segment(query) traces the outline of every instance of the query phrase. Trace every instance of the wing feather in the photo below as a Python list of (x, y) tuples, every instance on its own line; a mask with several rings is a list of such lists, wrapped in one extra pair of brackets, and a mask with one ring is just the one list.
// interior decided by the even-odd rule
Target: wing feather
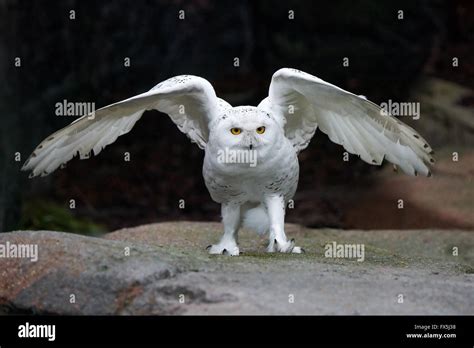
[(21, 170), (31, 170), (30, 177), (47, 175), (77, 155), (82, 159), (89, 158), (91, 153), (97, 155), (108, 145), (116, 141), (118, 137), (129, 132), (145, 111), (154, 109), (168, 114), (179, 129), (201, 148), (205, 147), (209, 134), (208, 125), (216, 116), (220, 109), (230, 107), (228, 103), (216, 97), (214, 90), (208, 81), (199, 77), (188, 75), (184, 75), (171, 78), (157, 85), (149, 91), (127, 99), (104, 107), (98, 110), (93, 114), (84, 116), (76, 120), (68, 126), (54, 133), (41, 142), (23, 166)]
[[(262, 101), (259, 106), (279, 118), (284, 126), (286, 135), (298, 152), (306, 148), (318, 127), (328, 136), (330, 140), (342, 146), (350, 153), (359, 155), (361, 159), (368, 163), (380, 165), (384, 158), (397, 165), (405, 172), (412, 175), (420, 173), (424, 175), (430, 175), (429, 165), (434, 162), (431, 146), (413, 129), (392, 116), (384, 114), (379, 106), (369, 101), (364, 97), (353, 94), (309, 74), (293, 69), (284, 68), (277, 71), (273, 76), (269, 91), (269, 96)], [(297, 111), (291, 116), (288, 111), (289, 107)]]

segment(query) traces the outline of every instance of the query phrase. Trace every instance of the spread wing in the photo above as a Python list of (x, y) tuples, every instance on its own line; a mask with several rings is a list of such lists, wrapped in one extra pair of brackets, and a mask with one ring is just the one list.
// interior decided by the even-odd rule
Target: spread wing
[(383, 112), (379, 106), (369, 101), (364, 97), (353, 94), (309, 74), (293, 69), (284, 68), (279, 70), (273, 75), (269, 91), (269, 96), (258, 105), (279, 118), (284, 126), (286, 135), (298, 152), (306, 148), (318, 127), (334, 142), (341, 145), (350, 153), (359, 155), (366, 163), (380, 165), (384, 158), (398, 166), (408, 174), (415, 175), (419, 174), (430, 176), (429, 164), (435, 162), (432, 157), (433, 151), (426, 141), (413, 129), (395, 118)]
[(89, 158), (91, 150), (95, 156), (106, 146), (112, 143), (120, 136), (129, 132), (145, 111), (154, 109), (168, 114), (179, 129), (201, 148), (205, 148), (209, 133), (208, 125), (216, 116), (221, 108), (226, 108), (231, 106), (221, 99), (217, 98), (213, 86), (206, 80), (197, 76), (184, 75), (174, 77), (162, 82), (149, 91), (119, 102), (106, 106), (78, 119), (66, 127), (49, 136), (40, 143), (23, 166), (22, 170), (31, 171), (30, 177), (47, 175), (79, 154), (80, 158)]

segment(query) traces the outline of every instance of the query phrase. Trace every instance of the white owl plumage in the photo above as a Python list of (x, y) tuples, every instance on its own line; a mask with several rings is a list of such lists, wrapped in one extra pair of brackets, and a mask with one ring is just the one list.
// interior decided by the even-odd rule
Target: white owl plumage
[[(285, 207), (296, 191), (299, 173), (297, 153), (306, 148), (318, 127), (334, 142), (341, 145), (350, 153), (358, 155), (361, 159), (370, 164), (380, 165), (384, 159), (394, 164), (410, 175), (430, 175), (429, 164), (434, 163), (431, 147), (415, 130), (382, 111), (380, 107), (363, 97), (351, 93), (311, 75), (295, 69), (282, 68), (273, 75), (268, 96), (256, 107), (249, 106), (233, 107), (224, 100), (217, 97), (211, 84), (205, 79), (189, 75), (177, 76), (160, 83), (149, 91), (119, 102), (106, 106), (78, 119), (68, 126), (52, 134), (39, 144), (21, 169), (31, 171), (30, 177), (47, 175), (79, 154), (81, 159), (89, 157), (92, 151), (95, 156), (106, 146), (112, 143), (120, 136), (129, 132), (145, 111), (154, 109), (167, 114), (183, 133), (205, 151), (203, 170), (204, 180), (212, 198), (221, 205), (224, 233), (219, 243), (208, 247), (210, 254), (240, 255), (236, 235), (242, 225), (269, 235), (268, 251), (302, 253), (303, 249), (294, 245), (294, 240), (288, 240), (284, 231)], [(255, 154), (256, 163), (250, 166), (248, 161), (239, 161), (239, 154)]]

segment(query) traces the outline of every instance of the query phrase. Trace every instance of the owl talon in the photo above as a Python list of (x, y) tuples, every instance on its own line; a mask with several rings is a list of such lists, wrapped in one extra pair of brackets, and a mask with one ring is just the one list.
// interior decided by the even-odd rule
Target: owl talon
[(291, 251), (291, 253), (300, 254), (305, 253), (305, 250), (303, 248), (296, 246), (295, 245)]
[(269, 251), (267, 252), (272, 252), (277, 251), (283, 253), (298, 253), (296, 254), (304, 253), (304, 249), (300, 248), (302, 247), (295, 246), (295, 241), (296, 240), (292, 239), (289, 241), (284, 242), (280, 243), (275, 239), (273, 245), (274, 246), (270, 245), (267, 250)]
[(209, 247), (207, 249), (210, 255), (211, 254), (218, 255), (237, 256), (240, 254), (239, 249), (237, 245), (231, 245), (230, 243), (226, 243), (226, 245), (224, 245), (220, 243), (221, 244), (212, 245)]

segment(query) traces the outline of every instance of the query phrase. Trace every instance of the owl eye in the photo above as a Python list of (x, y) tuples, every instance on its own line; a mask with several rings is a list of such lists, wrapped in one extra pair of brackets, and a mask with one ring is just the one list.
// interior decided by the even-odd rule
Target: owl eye
[(230, 130), (233, 135), (239, 135), (241, 133), (241, 129), (239, 128), (231, 128), (231, 130)]
[(256, 129), (256, 131), (258, 134), (263, 134), (265, 131), (265, 127), (263, 126), (259, 127)]

